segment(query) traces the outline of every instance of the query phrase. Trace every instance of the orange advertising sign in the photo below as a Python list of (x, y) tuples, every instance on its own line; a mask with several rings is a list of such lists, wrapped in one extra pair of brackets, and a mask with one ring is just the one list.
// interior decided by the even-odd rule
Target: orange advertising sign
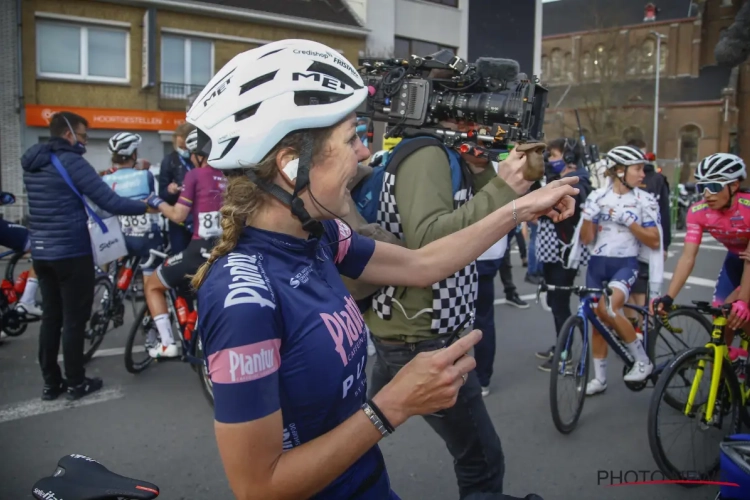
[(52, 116), (56, 113), (62, 111), (68, 111), (84, 117), (89, 122), (89, 128), (97, 129), (137, 130), (164, 131), (172, 130), (185, 121), (186, 114), (182, 112), (174, 112), (101, 108), (89, 108), (36, 105), (26, 105), (26, 126), (48, 127)]

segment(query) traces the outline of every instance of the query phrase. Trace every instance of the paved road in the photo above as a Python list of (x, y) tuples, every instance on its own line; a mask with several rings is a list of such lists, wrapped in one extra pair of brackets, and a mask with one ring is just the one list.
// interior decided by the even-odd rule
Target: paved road
[[(212, 413), (201, 392), (196, 374), (185, 363), (164, 362), (135, 377), (125, 371), (120, 350), (125, 343), (126, 326), (110, 334), (102, 347), (102, 356), (91, 361), (87, 373), (104, 378), (106, 388), (97, 397), (85, 398), (74, 406), (62, 402), (40, 403), (41, 380), (36, 358), (38, 327), (33, 326), (21, 337), (2, 340), (0, 347), (0, 487), (0, 500), (28, 498), (33, 481), (54, 471), (57, 460), (66, 453), (81, 453), (95, 458), (116, 472), (158, 483), (165, 499), (215, 500), (232, 498), (224, 477), (213, 435)], [(548, 393), (549, 375), (538, 370), (534, 352), (548, 347), (553, 342), (552, 317), (534, 303), (524, 311), (500, 303), (496, 307), (498, 347), (492, 391), (485, 401), (503, 442), (506, 459), (506, 493), (520, 497), (534, 491), (545, 499), (612, 500), (633, 499), (686, 500), (714, 498), (716, 491), (705, 488), (687, 490), (676, 486), (643, 486), (607, 487), (611, 476), (631, 471), (652, 471), (656, 468), (647, 446), (646, 419), (651, 389), (633, 394), (617, 379), (621, 363), (610, 356), (610, 385), (607, 394), (587, 401), (577, 431), (564, 437), (555, 430), (550, 417)], [(421, 419), (412, 419), (382, 444), (394, 488), (403, 499), (453, 499), (458, 498), (451, 458), (441, 441)], [(708, 245), (699, 257), (692, 283), (680, 296), (680, 301), (707, 299), (725, 253), (716, 245)], [(524, 283), (518, 253), (514, 254), (514, 278), (522, 295), (532, 294), (533, 286)], [(676, 256), (670, 256), (666, 270), (672, 271), (681, 248), (675, 245)]]

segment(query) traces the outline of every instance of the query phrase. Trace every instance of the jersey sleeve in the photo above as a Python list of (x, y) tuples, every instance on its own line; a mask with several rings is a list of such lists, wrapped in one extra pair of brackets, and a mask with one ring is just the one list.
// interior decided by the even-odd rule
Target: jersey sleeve
[(647, 228), (656, 226), (661, 224), (660, 219), (660, 214), (658, 202), (656, 201), (655, 197), (647, 193), (646, 192), (643, 201), (642, 226)]
[(708, 205), (702, 201), (689, 207), (686, 219), (686, 228), (685, 243), (700, 244), (702, 240), (703, 228), (703, 211), (708, 210)]
[(183, 185), (183, 189), (178, 198), (177, 203), (181, 204), (189, 208), (192, 208), (195, 198), (196, 193), (197, 175), (200, 169), (193, 169), (186, 174)]
[(331, 244), (334, 262), (340, 274), (352, 279), (357, 279), (362, 273), (374, 252), (375, 246), (375, 241), (352, 231), (348, 225), (338, 219), (334, 221), (325, 221), (324, 224), (326, 233), (325, 238)]
[(231, 253), (227, 259), (218, 261), (198, 292), (198, 307), (200, 311), (198, 330), (203, 341), (209, 374), (213, 385), (215, 421), (225, 423), (237, 423), (257, 420), (280, 410), (279, 370), (281, 361), (280, 355), (283, 328), (274, 294), (260, 260), (253, 256)]

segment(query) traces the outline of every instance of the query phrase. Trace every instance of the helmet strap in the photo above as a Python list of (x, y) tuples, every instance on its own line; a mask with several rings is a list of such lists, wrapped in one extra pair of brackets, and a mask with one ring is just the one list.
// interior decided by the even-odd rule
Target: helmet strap
[(291, 194), (276, 184), (263, 181), (257, 175), (254, 170), (248, 170), (247, 175), (252, 182), (256, 184), (259, 188), (273, 196), (280, 201), (291, 208), (292, 215), (302, 222), (302, 228), (314, 237), (319, 239), (324, 233), (324, 225), (319, 221), (312, 218), (306, 209), (303, 201), (298, 195), (309, 186), (309, 173), (312, 160), (313, 143), (311, 138), (308, 136), (303, 139), (302, 151), (300, 153), (299, 165), (293, 194)]
[(622, 173), (620, 174), (616, 174), (617, 177), (624, 186), (628, 189), (632, 191), (634, 188), (628, 184), (625, 180), (627, 174), (628, 166), (629, 165), (624, 165), (624, 169)]

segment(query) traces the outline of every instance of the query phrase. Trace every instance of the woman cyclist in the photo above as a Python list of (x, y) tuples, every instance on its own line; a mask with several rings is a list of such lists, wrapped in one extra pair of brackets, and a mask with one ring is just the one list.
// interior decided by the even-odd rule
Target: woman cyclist
[[(607, 186), (596, 190), (588, 196), (582, 211), (581, 242), (590, 246), (590, 256), (586, 279), (586, 287), (599, 288), (605, 282), (613, 291), (610, 304), (617, 317), (611, 319), (606, 311), (605, 301), (600, 301), (597, 310), (598, 317), (607, 325), (614, 329), (636, 361), (631, 369), (623, 378), (627, 381), (644, 381), (654, 369), (632, 324), (621, 311), (638, 276), (638, 256), (642, 245), (661, 252), (661, 240), (658, 204), (653, 196), (638, 188), (645, 176), (644, 169), (645, 158), (639, 149), (629, 146), (620, 146), (612, 149), (606, 154), (607, 172), (610, 182)], [(607, 342), (595, 328), (592, 337), (592, 346), (595, 375), (586, 386), (586, 395), (592, 395), (604, 392), (607, 387), (606, 372)], [(652, 277), (662, 276), (660, 271), (651, 272)], [(663, 259), (660, 252), (658, 259)]]
[(171, 206), (158, 197), (148, 201), (151, 206), (158, 207), (169, 220), (177, 224), (183, 224), (192, 212), (194, 229), (192, 240), (185, 250), (168, 258), (145, 283), (145, 293), (148, 306), (161, 339), (161, 344), (149, 350), (149, 355), (154, 358), (165, 357), (177, 357), (180, 353), (174, 339), (166, 301), (164, 294), (166, 290), (180, 287), (187, 284), (186, 277), (195, 274), (199, 267), (206, 261), (206, 257), (215, 243), (215, 239), (221, 235), (220, 214), (223, 193), (226, 186), (226, 178), (221, 171), (208, 165), (206, 155), (199, 151), (197, 145), (197, 130), (193, 130), (186, 138), (186, 146), (190, 152), (190, 160), (195, 167), (184, 177), (184, 185), (176, 204)]
[(239, 54), (215, 75), (190, 109), (187, 120), (199, 129), (199, 149), (209, 155), (209, 164), (226, 171), (229, 179), (222, 212), (222, 237), (192, 282), (198, 289), (199, 327), (215, 395), (215, 430), (219, 449), (232, 490), (239, 499), (357, 498), (361, 500), (398, 498), (391, 490), (378, 442), (413, 415), (429, 414), (455, 404), (458, 390), (476, 364), (466, 354), (482, 335), (476, 330), (443, 350), (420, 354), (371, 400), (366, 397), (366, 326), (340, 275), (383, 285), (428, 286), (466, 266), (520, 223), (544, 213), (559, 221), (573, 214), (574, 179), (558, 181), (519, 199), (470, 227), (415, 250), (371, 240), (352, 232), (338, 217), (348, 215), (348, 182), (356, 175), (357, 163), (370, 155), (356, 133), (356, 112), (369, 91), (351, 64), (332, 48), (308, 40), (282, 40)]
[(747, 252), (750, 239), (750, 194), (740, 191), (740, 182), (747, 177), (746, 167), (742, 159), (735, 155), (726, 153), (717, 153), (704, 158), (699, 164), (695, 173), (697, 191), (704, 195), (704, 200), (691, 206), (687, 214), (687, 229), (683, 251), (675, 269), (667, 294), (655, 300), (653, 305), (660, 311), (669, 308), (692, 273), (704, 231), (710, 232), (711, 236), (726, 247), (728, 251), (718, 277), (712, 300), (714, 306), (732, 302), (732, 309), (728, 324), (729, 332), (741, 327), (750, 320), (750, 310), (747, 303), (750, 298), (750, 285), (747, 274), (743, 273), (745, 263), (740, 254)]

